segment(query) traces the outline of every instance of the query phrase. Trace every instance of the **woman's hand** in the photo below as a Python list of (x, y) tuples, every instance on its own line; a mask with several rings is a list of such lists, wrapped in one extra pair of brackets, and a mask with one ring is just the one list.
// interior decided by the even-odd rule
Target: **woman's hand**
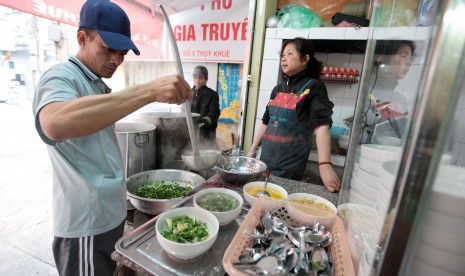
[(319, 165), (320, 175), (320, 176), (326, 189), (330, 192), (332, 192), (339, 191), (340, 187), (340, 181), (337, 175), (330, 164)]
[(258, 150), (257, 147), (254, 147), (252, 146), (247, 154), (247, 157), (256, 158)]

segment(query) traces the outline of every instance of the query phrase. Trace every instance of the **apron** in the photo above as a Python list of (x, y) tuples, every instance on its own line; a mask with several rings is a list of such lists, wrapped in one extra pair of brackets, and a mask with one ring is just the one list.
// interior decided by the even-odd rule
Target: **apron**
[(269, 103), (269, 111), (270, 119), (266, 129), (265, 134), (262, 140), (262, 150), (260, 159), (265, 162), (270, 170), (271, 174), (288, 179), (301, 180), (304, 174), (311, 148), (311, 138), (314, 130), (304, 128), (300, 122), (296, 110), (296, 105), (302, 98), (308, 95), (302, 95), (306, 88), (313, 80), (312, 78), (303, 85), (297, 94), (278, 92), (277, 96)]

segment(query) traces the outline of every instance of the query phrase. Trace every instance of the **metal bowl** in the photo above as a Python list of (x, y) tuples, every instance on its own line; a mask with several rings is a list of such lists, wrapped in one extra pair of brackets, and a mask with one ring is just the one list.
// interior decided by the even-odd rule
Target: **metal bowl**
[(126, 180), (127, 190), (127, 195), (132, 205), (138, 210), (145, 213), (155, 215), (163, 212), (182, 200), (182, 198), (164, 199), (152, 199), (140, 197), (130, 193), (140, 186), (151, 182), (160, 181), (178, 181), (188, 183), (193, 189), (207, 181), (199, 175), (188, 171), (169, 169), (161, 169), (159, 170), (153, 170), (139, 173), (130, 177)]
[(182, 159), (185, 165), (190, 169), (196, 171), (201, 171), (209, 169), (215, 166), (217, 163), (220, 157), (221, 153), (219, 150), (200, 150), (199, 152), (200, 158), (201, 160), (196, 161), (193, 152), (188, 152), (182, 155)]
[(267, 165), (262, 161), (252, 158), (244, 156), (238, 156), (232, 155), (228, 156), (222, 155), (214, 169), (218, 171), (219, 176), (221, 180), (229, 184), (241, 186), (241, 185), (257, 180), (263, 173), (267, 169)]

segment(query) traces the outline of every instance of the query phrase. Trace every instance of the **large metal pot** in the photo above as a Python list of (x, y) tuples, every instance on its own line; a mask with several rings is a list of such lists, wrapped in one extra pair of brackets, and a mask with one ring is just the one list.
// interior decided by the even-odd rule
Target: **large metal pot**
[(119, 146), (123, 159), (125, 174), (126, 178), (137, 173), (155, 169), (156, 163), (156, 159), (155, 126), (151, 124), (132, 122), (117, 122), (115, 125), (115, 130)]
[[(156, 126), (156, 169), (186, 169), (181, 156), (183, 153), (192, 149), (185, 113), (177, 112), (140, 112), (135, 119), (140, 122), (152, 124)], [(196, 113), (192, 113), (193, 120), (196, 133), (197, 141), (199, 138), (199, 130), (200, 114)]]
[(132, 193), (130, 193), (140, 186), (157, 181), (178, 181), (187, 183), (194, 188), (204, 183), (206, 180), (199, 175), (188, 171), (169, 169), (164, 169), (160, 170), (153, 170), (139, 173), (130, 177), (126, 180), (127, 190), (127, 195), (130, 201), (135, 208), (145, 213), (156, 215), (170, 208), (174, 205), (182, 200), (182, 198), (166, 199), (150, 199), (137, 196)]

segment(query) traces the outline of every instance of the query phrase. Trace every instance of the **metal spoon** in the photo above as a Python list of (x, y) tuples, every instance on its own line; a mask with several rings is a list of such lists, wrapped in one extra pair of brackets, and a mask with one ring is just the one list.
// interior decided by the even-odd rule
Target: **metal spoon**
[(313, 249), (311, 256), (312, 268), (313, 271), (325, 270), (328, 265), (329, 260), (326, 252), (324, 248), (318, 246)]
[(264, 190), (257, 193), (257, 197), (271, 197), (271, 196), (266, 190), (267, 185), (269, 177), (269, 169), (266, 170), (266, 175), (264, 187)]
[(272, 275), (281, 274), (285, 272), (285, 269), (282, 260), (275, 256), (266, 256), (262, 258), (257, 262), (252, 264), (247, 264), (235, 263), (234, 266), (238, 269), (242, 270), (243, 271), (254, 271), (254, 275), (258, 275), (256, 274), (260, 273), (263, 275)]

